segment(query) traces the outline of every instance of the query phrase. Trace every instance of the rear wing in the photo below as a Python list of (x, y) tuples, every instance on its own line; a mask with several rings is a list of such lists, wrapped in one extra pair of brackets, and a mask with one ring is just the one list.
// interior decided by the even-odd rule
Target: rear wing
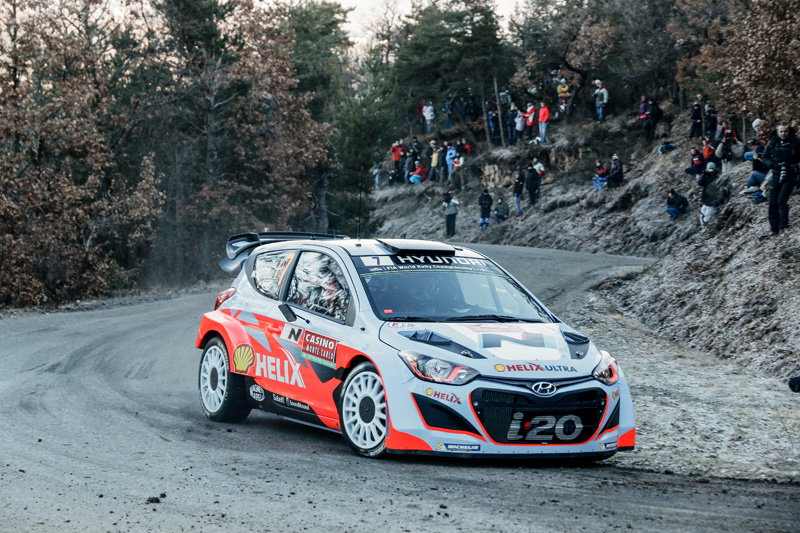
[(261, 245), (265, 244), (295, 240), (320, 240), (343, 239), (350, 238), (343, 235), (298, 232), (262, 232), (258, 233), (244, 233), (234, 235), (228, 238), (226, 245), (226, 257), (219, 261), (219, 266), (224, 272), (232, 277), (236, 277), (253, 249)]

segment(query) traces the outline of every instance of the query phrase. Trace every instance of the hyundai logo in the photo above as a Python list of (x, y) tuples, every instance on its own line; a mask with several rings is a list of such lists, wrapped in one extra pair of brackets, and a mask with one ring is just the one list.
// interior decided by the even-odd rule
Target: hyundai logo
[(557, 387), (553, 384), (549, 382), (536, 382), (531, 388), (534, 393), (540, 396), (551, 396), (557, 392)]

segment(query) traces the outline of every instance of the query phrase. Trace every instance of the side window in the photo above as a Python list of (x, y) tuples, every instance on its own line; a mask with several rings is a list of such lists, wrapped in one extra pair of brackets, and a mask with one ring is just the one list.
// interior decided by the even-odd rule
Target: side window
[(279, 299), (279, 293), (281, 284), (288, 267), (296, 255), (296, 252), (282, 251), (261, 254), (256, 258), (253, 268), (253, 280), (257, 289), (266, 296), (275, 300)]
[(289, 288), (287, 301), (315, 312), (320, 313), (345, 322), (350, 301), (350, 293), (342, 271), (337, 263), (329, 256), (320, 253), (307, 251), (302, 253), (295, 269)]

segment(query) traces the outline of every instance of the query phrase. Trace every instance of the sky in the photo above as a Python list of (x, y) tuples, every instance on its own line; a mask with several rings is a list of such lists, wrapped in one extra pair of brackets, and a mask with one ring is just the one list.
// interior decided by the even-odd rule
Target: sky
[[(367, 36), (367, 29), (371, 23), (379, 18), (383, 11), (384, 0), (336, 0), (346, 8), (355, 8), (350, 14), (350, 24), (348, 29), (352, 39), (356, 41), (363, 41)], [(508, 18), (514, 10), (518, 0), (495, 0), (497, 8), (497, 14), (502, 17), (500, 26), (505, 27)], [(411, 0), (389, 0), (396, 2), (399, 10), (402, 14), (409, 14), (411, 6)]]

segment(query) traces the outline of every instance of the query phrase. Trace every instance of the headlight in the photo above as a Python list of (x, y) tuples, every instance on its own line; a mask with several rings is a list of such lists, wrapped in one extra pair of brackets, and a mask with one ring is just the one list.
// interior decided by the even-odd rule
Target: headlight
[(612, 385), (618, 381), (619, 375), (617, 364), (613, 357), (604, 351), (601, 351), (602, 358), (599, 364), (594, 369), (592, 374), (595, 379), (607, 385)]
[(480, 375), (477, 371), (469, 367), (458, 365), (436, 358), (409, 351), (401, 351), (398, 355), (404, 360), (414, 374), (419, 378), (424, 380), (453, 385), (464, 385)]

